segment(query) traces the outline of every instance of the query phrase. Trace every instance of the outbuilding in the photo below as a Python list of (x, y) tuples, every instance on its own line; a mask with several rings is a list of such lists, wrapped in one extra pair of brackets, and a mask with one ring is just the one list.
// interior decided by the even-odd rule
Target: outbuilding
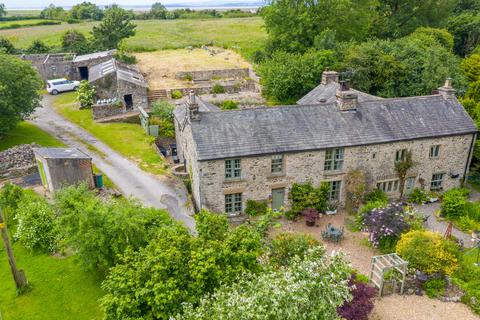
[(86, 183), (90, 188), (94, 188), (94, 182), (91, 158), (86, 154), (75, 148), (34, 148), (35, 157), (42, 182), (46, 189), (53, 193), (65, 186), (81, 183)]

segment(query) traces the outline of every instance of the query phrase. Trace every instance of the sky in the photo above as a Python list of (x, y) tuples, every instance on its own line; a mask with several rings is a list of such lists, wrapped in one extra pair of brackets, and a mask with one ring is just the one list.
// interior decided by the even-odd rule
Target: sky
[[(81, 0), (0, 0), (0, 3), (4, 3), (7, 8), (26, 7), (45, 7), (52, 3), (58, 6), (71, 6), (84, 1)], [(137, 5), (150, 5), (155, 2), (158, 2), (158, 0), (89, 0), (87, 1), (95, 3), (98, 5), (107, 5), (113, 3), (121, 5), (130, 5), (128, 6)], [(210, 4), (230, 2), (236, 2), (234, 1), (226, 1), (222, 0), (218, 1), (212, 0), (164, 0), (159, 2), (164, 4), (193, 3), (206, 3)]]

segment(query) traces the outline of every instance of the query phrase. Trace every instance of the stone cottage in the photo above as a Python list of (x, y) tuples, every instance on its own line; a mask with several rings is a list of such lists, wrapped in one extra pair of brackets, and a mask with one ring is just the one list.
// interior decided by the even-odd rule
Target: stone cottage
[(409, 170), (404, 188), (407, 194), (417, 187), (439, 192), (458, 186), (468, 172), (477, 131), (476, 126), (456, 98), (450, 79), (434, 94), (429, 96), (383, 99), (350, 88), (347, 82), (340, 82), (337, 72), (325, 71), (319, 86), (300, 100), (297, 105), (226, 111), (207, 111), (199, 106), (199, 99), (192, 96), (189, 102), (174, 111), (178, 154), (191, 176), (193, 196), (197, 207), (233, 215), (243, 212), (247, 200), (268, 200), (273, 208), (288, 207), (288, 194), (293, 183), (302, 183), (310, 181), (316, 186), (325, 181), (330, 185), (330, 200), (343, 204), (345, 200), (345, 180), (348, 173), (358, 169), (365, 173), (368, 189), (379, 188), (392, 197), (399, 197), (400, 183), (395, 168), (395, 162), (405, 158), (407, 151), (411, 152), (415, 166)]
[[(120, 113), (132, 111), (138, 107), (147, 108), (148, 104), (147, 92), (148, 84), (138, 69), (134, 66), (124, 64), (114, 59), (110, 60), (90, 68), (89, 77), (89, 82), (95, 87), (97, 100), (115, 101), (120, 102)], [(96, 108), (102, 108), (101, 104)], [(103, 108), (108, 108), (108, 106), (103, 106)]]
[(72, 80), (88, 80), (89, 76), (89, 69), (93, 66), (112, 59), (116, 51), (117, 50), (108, 50), (85, 55), (78, 56), (72, 53), (42, 54), (36, 54), (20, 55), (21, 59), (26, 60), (31, 62), (33, 66), (39, 73), (44, 81), (52, 79), (64, 78)]

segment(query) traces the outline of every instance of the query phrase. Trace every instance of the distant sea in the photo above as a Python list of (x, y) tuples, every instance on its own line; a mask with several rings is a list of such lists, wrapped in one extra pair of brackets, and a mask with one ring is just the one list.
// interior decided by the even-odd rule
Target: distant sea
[[(226, 10), (231, 9), (256, 9), (264, 5), (264, 1), (255, 1), (253, 2), (234, 2), (226, 3), (214, 4), (210, 2), (202, 3), (196, 3), (190, 4), (190, 3), (170, 5), (166, 4), (165, 6), (168, 10), (183, 9), (201, 10), (206, 9)], [(122, 8), (130, 10), (139, 11), (149, 11), (152, 5), (120, 5)], [(7, 7), (6, 10), (41, 10), (46, 7), (17, 6), (19, 7)], [(66, 9), (71, 9), (71, 6), (62, 6)], [(99, 7), (105, 7), (100, 5)]]

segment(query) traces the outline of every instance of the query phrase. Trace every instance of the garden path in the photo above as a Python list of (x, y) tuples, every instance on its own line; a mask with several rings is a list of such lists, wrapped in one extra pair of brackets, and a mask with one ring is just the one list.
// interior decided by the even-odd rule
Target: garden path
[[(441, 233), (443, 235), (446, 231), (448, 226), (448, 222), (440, 219), (434, 214), (440, 209), (440, 203), (438, 202), (436, 203), (432, 203), (420, 205), (415, 205), (415, 207), (423, 216), (428, 217), (427, 223), (425, 225), (426, 229), (437, 232)], [(473, 246), (472, 239), (470, 235), (454, 227), (452, 229), (452, 235), (458, 239), (462, 240), (465, 247), (469, 248)]]
[[(32, 120), (37, 126), (71, 147), (76, 147), (91, 157), (93, 162), (101, 171), (105, 173), (124, 195), (136, 198), (147, 206), (166, 209), (173, 218), (184, 223), (194, 234), (195, 231), (195, 222), (193, 218), (193, 209), (187, 206), (188, 202), (188, 195), (186, 189), (171, 179), (154, 175), (144, 171), (131, 161), (118, 153), (88, 132), (59, 115), (51, 106), (53, 102), (52, 97), (48, 95), (44, 95), (42, 102), (43, 107), (37, 109)], [(99, 153), (93, 152), (89, 146), (94, 146)]]

